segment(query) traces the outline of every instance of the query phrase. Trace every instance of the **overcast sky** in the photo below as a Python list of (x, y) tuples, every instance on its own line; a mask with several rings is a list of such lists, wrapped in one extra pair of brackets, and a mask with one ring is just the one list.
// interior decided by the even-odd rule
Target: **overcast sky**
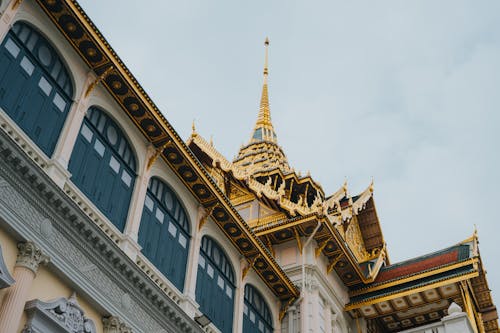
[(271, 39), (269, 89), (272, 118), (280, 142), (291, 165), (304, 173), (310, 170), (312, 177), (321, 183), (327, 195), (336, 191), (347, 178), (352, 195), (365, 189), (374, 177), (376, 206), (392, 262), (425, 254), (454, 244), (470, 236), (477, 224), (481, 252), (496, 303), (500, 305), (499, 220), (495, 210), (500, 198), (500, 11), (500, 1), (415, 1), (233, 1), (134, 1), (114, 0), (100, 1), (80, 0), (82, 6), (181, 136), (187, 139), (194, 118), (199, 133), (208, 139), (212, 134), (216, 148), (231, 160), (242, 144), (248, 141), (257, 116), (261, 88), (265, 36)]

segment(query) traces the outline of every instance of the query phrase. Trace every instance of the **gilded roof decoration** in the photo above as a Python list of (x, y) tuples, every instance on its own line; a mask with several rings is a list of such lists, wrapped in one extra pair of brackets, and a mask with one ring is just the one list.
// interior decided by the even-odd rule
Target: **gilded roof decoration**
[(163, 115), (78, 4), (72, 0), (36, 0), (40, 6), (82, 58), (95, 73), (97, 77), (103, 76), (103, 85), (149, 141), (157, 148), (162, 147), (161, 156), (198, 200), (211, 214), (214, 221), (232, 242), (248, 262), (255, 262), (253, 268), (278, 298), (287, 304), (288, 300), (298, 297), (299, 292), (274, 259), (264, 245), (242, 219), (213, 179), (206, 171)]
[[(277, 210), (288, 214), (288, 218), (278, 217), (252, 224), (254, 230), (264, 243), (275, 244), (295, 239), (297, 235), (308, 237), (319, 219), (325, 227), (321, 228), (315, 237), (316, 242), (326, 245), (320, 251), (331, 261), (332, 267), (348, 286), (353, 285), (372, 282), (380, 268), (387, 262), (384, 242), (378, 226), (375, 234), (378, 241), (370, 250), (364, 247), (365, 239), (374, 237), (363, 232), (363, 226), (358, 221), (365, 213), (366, 208), (372, 206), (373, 196), (373, 182), (360, 195), (353, 198), (348, 195), (346, 182), (340, 189), (324, 201), (320, 196), (316, 196), (310, 205), (299, 196), (296, 202), (290, 201), (284, 182), (279, 185), (274, 184), (272, 176), (256, 178), (250, 168), (244, 169), (230, 162), (198, 133), (193, 133), (188, 140), (188, 144), (198, 157), (203, 162), (213, 169), (219, 169), (224, 171), (229, 179), (233, 179), (232, 183), (239, 183), (238, 187), (242, 186), (251, 191), (255, 199), (262, 200), (267, 199), (275, 202)], [(349, 236), (346, 240), (346, 230), (349, 230)], [(359, 225), (350, 227), (351, 223)], [(245, 197), (247, 201), (251, 197)]]
[[(480, 322), (480, 329), (487, 333), (498, 332), (497, 311), (493, 303), (478, 248), (477, 235), (457, 245), (435, 253), (390, 266), (373, 199), (373, 183), (357, 197), (348, 196), (347, 183), (326, 199), (321, 187), (309, 175), (303, 177), (289, 166), (286, 156), (279, 145), (271, 118), (268, 87), (268, 39), (265, 43), (266, 49), (263, 84), (258, 117), (249, 143), (241, 148), (237, 157), (231, 162), (226, 159), (194, 130), (187, 144), (200, 150), (210, 161), (212, 167), (210, 174), (179, 136), (75, 0), (35, 0), (41, 7), (127, 115), (153, 146), (161, 150), (159, 155), (178, 176), (224, 233), (285, 307), (298, 297), (299, 292), (272, 256), (272, 244), (295, 240), (300, 248), (300, 238), (313, 235), (317, 244), (316, 255), (323, 254), (328, 260), (327, 272), (334, 270), (346, 286), (350, 287), (350, 302), (345, 309), (356, 317), (362, 316), (391, 332), (434, 321), (445, 315), (451, 299), (464, 308), (472, 321)], [(232, 205), (237, 201), (241, 204), (256, 199), (269, 206), (272, 212), (252, 229)]]
[(282, 182), (278, 188), (273, 187), (271, 176), (265, 177), (266, 181), (263, 183), (257, 180), (253, 174), (253, 170), (251, 167), (243, 168), (230, 162), (211, 145), (200, 135), (196, 134), (191, 136), (188, 140), (188, 145), (194, 144), (210, 157), (213, 167), (218, 167), (229, 174), (230, 172), (235, 179), (245, 182), (249, 189), (253, 191), (258, 198), (264, 196), (270, 199), (279, 201), (281, 207), (292, 216), (299, 215), (322, 214), (323, 210), (323, 203), (320, 197), (317, 196), (310, 206), (303, 198), (299, 198), (298, 202), (293, 202), (286, 197), (286, 183)]
[(438, 320), (447, 314), (446, 310), (452, 300), (465, 309), (471, 322), (477, 321), (483, 332), (498, 332), (497, 311), (492, 301), (490, 292), (487, 286), (484, 272), (478, 250), (477, 234), (474, 236), (454, 246), (429, 254), (399, 263), (383, 267), (373, 283), (351, 290), (350, 295), (350, 302), (345, 308), (356, 317), (361, 316), (374, 322), (385, 331), (391, 332), (418, 326)]
[(271, 117), (269, 104), (268, 87), (268, 75), (269, 71), (268, 66), (268, 52), (269, 40), (270, 39), (266, 38), (265, 43), (265, 61), (263, 74), (264, 76), (264, 80), (261, 97), (260, 106), (258, 117), (250, 142), (271, 141), (269, 142), (277, 143), (277, 138), (271, 121)]

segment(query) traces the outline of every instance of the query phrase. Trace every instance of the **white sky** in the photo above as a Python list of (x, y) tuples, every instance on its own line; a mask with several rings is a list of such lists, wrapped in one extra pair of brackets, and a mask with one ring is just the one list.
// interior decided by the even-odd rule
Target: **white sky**
[(500, 176), (499, 132), (500, 128), (500, 1), (427, 0), (414, 1), (236, 1), (232, 0), (141, 1), (108, 0), (102, 1), (80, 0), (82, 6), (182, 137), (188, 138), (194, 118), (198, 132), (208, 139), (213, 134), (215, 146), (230, 160), (249, 138), (257, 116), (261, 87), (265, 36), (271, 39), (269, 89), (272, 117), (279, 141), (295, 170), (310, 171), (328, 195), (337, 190), (346, 178), (353, 196), (368, 186), (373, 176), (375, 181), (375, 200), (392, 263), (450, 246), (470, 236), (476, 223), (479, 232), (480, 250), (488, 272), (488, 280), (498, 305), (500, 284), (499, 242), (500, 228), (495, 208), (499, 204)]

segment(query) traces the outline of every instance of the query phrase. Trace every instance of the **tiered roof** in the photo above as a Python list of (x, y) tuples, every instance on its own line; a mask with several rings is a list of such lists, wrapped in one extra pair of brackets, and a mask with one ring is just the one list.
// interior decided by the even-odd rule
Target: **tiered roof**
[(482, 327), (480, 332), (498, 332), (497, 311), (493, 304), (479, 253), (477, 237), (476, 232), (471, 238), (448, 248), (395, 264), (383, 267), (374, 282), (350, 290), (350, 302), (346, 307), (354, 317), (363, 317), (372, 322), (383, 331), (394, 332), (437, 321), (447, 314), (447, 310), (452, 302), (458, 303), (467, 314), (475, 326)]
[[(242, 147), (233, 162), (228, 161), (214, 146), (212, 142), (208, 142), (193, 129), (188, 145), (212, 176), (214, 180), (225, 193), (233, 205), (239, 208), (258, 200), (261, 213), (257, 218), (247, 217), (247, 223), (272, 253), (274, 245), (294, 239), (301, 251), (301, 238), (313, 235), (319, 245), (317, 255), (323, 253), (329, 260), (329, 271), (335, 270), (347, 285), (372, 282), (378, 270), (387, 261), (385, 246), (373, 199), (373, 182), (359, 195), (352, 197), (348, 195), (347, 182), (338, 191), (326, 198), (320, 185), (309, 175), (303, 176), (290, 167), (285, 154), (279, 145), (271, 118), (268, 91), (268, 49), (269, 41), (265, 39), (266, 52), (264, 70), (264, 80), (257, 121), (248, 144)], [(315, 232), (316, 227), (320, 228)]]
[[(143, 135), (156, 152), (148, 161), (148, 167), (158, 158), (162, 159), (175, 173), (200, 204), (204, 207), (215, 223), (228, 238), (261, 278), (278, 299), (282, 301), (284, 312), (287, 305), (299, 296), (299, 292), (261, 241), (236, 211), (230, 202), (188, 147), (115, 52), (79, 5), (76, 0), (36, 0), (39, 5), (77, 53), (93, 72), (96, 78), (92, 86), (100, 83), (108, 92)], [(206, 221), (205, 217), (198, 222), (200, 227)]]
[(249, 142), (241, 148), (236, 158), (231, 162), (218, 152), (216, 148), (193, 129), (188, 145), (241, 215), (249, 207), (256, 205), (260, 211), (257, 217), (249, 215), (244, 218), (252, 230), (274, 255), (273, 245), (294, 240), (302, 252), (302, 239), (312, 235), (317, 244), (316, 256), (324, 255), (328, 260), (327, 274), (334, 270), (350, 291), (350, 303), (345, 307), (354, 318), (364, 317), (369, 321), (370, 332), (394, 332), (436, 321), (443, 317), (452, 301), (458, 303), (469, 314), (469, 318), (487, 333), (498, 332), (497, 315), (487, 284), (477, 246), (477, 236), (449, 248), (396, 264), (390, 264), (373, 197), (374, 188), (373, 182), (359, 195), (349, 196), (347, 182), (334, 193), (326, 197), (321, 186), (308, 175), (304, 177), (290, 166), (283, 150), (278, 144), (277, 136), (271, 121), (268, 90), (268, 42), (266, 38), (266, 58), (264, 68), (264, 80), (258, 118)]

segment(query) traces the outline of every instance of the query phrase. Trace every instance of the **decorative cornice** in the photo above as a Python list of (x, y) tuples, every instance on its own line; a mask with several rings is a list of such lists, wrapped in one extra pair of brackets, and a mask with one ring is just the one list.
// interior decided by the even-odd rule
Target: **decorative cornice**
[[(148, 324), (156, 323), (166, 328), (168, 332), (202, 332), (199, 327), (169, 296), (164, 290), (156, 285), (154, 281), (144, 274), (143, 270), (126, 255), (108, 235), (97, 225), (46, 174), (13, 140), (0, 129), (0, 176), (15, 187), (17, 196), (26, 198), (28, 204), (38, 212), (37, 216), (26, 220), (10, 213), (9, 207), (0, 203), (0, 210), (9, 219), (3, 219), (1, 223), (8, 223), (9, 227), (24, 238), (30, 239), (43, 246), (44, 250), (51, 258), (51, 264), (55, 267), (68, 279), (78, 284), (95, 302), (108, 311), (124, 317), (124, 310), (120, 301), (112, 298), (116, 295), (103, 292), (101, 285), (97, 285), (93, 277), (98, 274), (100, 283), (106, 282), (106, 287), (124, 288), (133, 295), (137, 315), (144, 319), (147, 314)], [(39, 216), (50, 216), (58, 223), (54, 223), (54, 237), (59, 241), (49, 241), (40, 234)], [(68, 246), (77, 256), (65, 257)], [(144, 322), (137, 323), (137, 319), (131, 319), (137, 327), (146, 327)], [(74, 260), (84, 261), (83, 265), (75, 266)], [(9, 198), (3, 196), (2, 203)]]
[[(331, 237), (342, 250), (346, 259), (341, 262), (342, 267), (336, 265), (335, 269), (346, 285), (354, 285), (360, 283), (372, 283), (382, 264), (375, 265), (369, 275), (361, 269), (359, 265), (362, 261), (379, 259), (380, 250), (363, 256), (361, 262), (354, 254), (352, 250), (345, 242), (345, 232), (342, 233), (338, 230), (343, 228), (343, 222), (348, 221), (360, 212), (365, 206), (367, 201), (371, 198), (373, 191), (373, 183), (356, 199), (356, 214), (353, 209), (353, 200), (349, 196), (349, 205), (342, 210), (339, 201), (347, 195), (347, 188), (346, 184), (326, 201), (322, 201), (318, 196), (313, 204), (309, 206), (300, 200), (296, 203), (291, 201), (284, 196), (285, 192), (283, 188), (273, 189), (270, 180), (263, 184), (255, 179), (250, 169), (243, 169), (230, 162), (200, 135), (197, 133), (189, 138), (188, 143), (196, 146), (209, 157), (214, 168), (220, 168), (223, 172), (231, 173), (234, 178), (244, 183), (258, 197), (264, 195), (267, 199), (277, 200), (283, 210), (295, 218), (269, 222), (269, 225), (260, 225), (252, 230), (260, 236), (282, 229), (292, 228), (300, 224), (316, 219), (323, 221)], [(329, 211), (328, 207), (338, 205), (339, 213), (331, 213), (325, 217), (324, 213)], [(331, 260), (331, 250), (326, 246), (323, 252)], [(352, 273), (347, 272), (346, 265), (352, 267)]]
[(228, 199), (153, 102), (82, 9), (75, 0), (36, 0), (40, 6), (89, 67), (100, 77), (110, 65), (114, 67), (104, 78), (102, 84), (131, 120), (151, 143), (156, 147), (160, 147), (169, 140), (173, 141), (160, 155), (194, 196), (207, 209), (217, 203), (221, 206), (214, 212), (213, 216), (214, 221), (222, 231), (231, 241), (242, 255), (249, 259), (258, 252), (266, 263), (258, 273), (276, 296), (283, 300), (298, 296), (298, 291), (265, 247), (241, 218)]
[(17, 245), (18, 249), (18, 253), (16, 263), (15, 265), (18, 267), (24, 267), (31, 270), (35, 275), (37, 272), (40, 264), (44, 265), (49, 262), (49, 257), (43, 254), (42, 250), (32, 241), (29, 241), (24, 243), (20, 243)]
[(405, 296), (431, 289), (437, 288), (454, 283), (462, 281), (471, 279), (476, 277), (480, 274), (476, 271), (471, 271), (473, 272), (463, 273), (458, 275), (451, 278), (443, 278), (435, 282), (417, 287), (409, 287), (402, 291), (389, 292), (383, 296), (377, 297), (368, 298), (362, 301), (349, 303), (345, 306), (344, 310), (349, 311), (360, 308), (364, 306), (370, 305)]
[(298, 214), (304, 216), (314, 214), (318, 215), (323, 214), (322, 201), (319, 195), (310, 207), (302, 198), (296, 203), (285, 197), (285, 182), (277, 190), (272, 187), (271, 177), (264, 184), (255, 179), (253, 174), (254, 170), (250, 167), (243, 168), (240, 166), (230, 162), (202, 137), (198, 134), (189, 138), (188, 144), (194, 143), (208, 155), (212, 160), (212, 166), (218, 167), (225, 172), (230, 172), (235, 179), (245, 182), (249, 189), (254, 192), (256, 196), (260, 198), (263, 195), (272, 200), (278, 201), (281, 207), (291, 215), (294, 216)]

